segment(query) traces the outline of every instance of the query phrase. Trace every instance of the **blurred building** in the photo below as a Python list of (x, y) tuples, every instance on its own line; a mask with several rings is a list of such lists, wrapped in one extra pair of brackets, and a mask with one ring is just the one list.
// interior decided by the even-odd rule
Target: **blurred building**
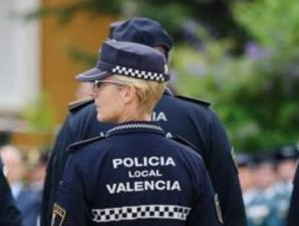
[(49, 94), (49, 103), (54, 113), (54, 120), (57, 125), (62, 122), (67, 112), (67, 104), (75, 98), (78, 83), (74, 79), (75, 74), (90, 67), (88, 65), (81, 64), (70, 57), (70, 50), (74, 48), (97, 54), (97, 50), (100, 45), (99, 40), (104, 40), (107, 36), (110, 22), (116, 19), (108, 15), (96, 16), (92, 16), (87, 13), (76, 13), (70, 21), (65, 23), (61, 23), (56, 15), (42, 17), (38, 20), (25, 21), (21, 16), (41, 6), (56, 7), (63, 6), (74, 2), (70, 0), (46, 0), (8, 1), (0, 0), (0, 29), (1, 31), (0, 42), (0, 133), (11, 131), (13, 143), (24, 145), (36, 145), (43, 141), (44, 137), (40, 134), (36, 135), (30, 133), (23, 113), (30, 103), (33, 103), (37, 98), (43, 94)]

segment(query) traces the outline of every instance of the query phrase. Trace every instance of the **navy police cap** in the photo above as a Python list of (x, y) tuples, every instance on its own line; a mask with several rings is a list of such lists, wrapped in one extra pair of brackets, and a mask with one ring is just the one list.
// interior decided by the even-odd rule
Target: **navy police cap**
[(139, 17), (135, 17), (128, 20), (116, 22), (110, 25), (110, 38), (119, 41), (127, 41), (134, 42), (142, 44), (153, 47), (161, 46), (165, 48), (167, 54), (173, 46), (173, 42), (171, 37), (163, 27), (156, 21), (146, 18)]
[(249, 166), (253, 164), (253, 159), (251, 155), (249, 154), (244, 153), (241, 153), (237, 154), (236, 158), (236, 162), (239, 167), (244, 167)]
[(276, 155), (276, 159), (279, 161), (294, 159), (294, 160), (298, 158), (299, 154), (298, 150), (296, 146), (297, 145), (286, 145), (277, 150)]
[(108, 76), (115, 74), (141, 79), (155, 81), (160, 82), (164, 82), (169, 80), (168, 68), (164, 55), (158, 51), (150, 47), (140, 44), (129, 42), (123, 42), (117, 41), (109, 40), (104, 42), (100, 50), (100, 56), (95, 67), (76, 76), (77, 79), (84, 82), (92, 82), (96, 80), (100, 80), (105, 78)]

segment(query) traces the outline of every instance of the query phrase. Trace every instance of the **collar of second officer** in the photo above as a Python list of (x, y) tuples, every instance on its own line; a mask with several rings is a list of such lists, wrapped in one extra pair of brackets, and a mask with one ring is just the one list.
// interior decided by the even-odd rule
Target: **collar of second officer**
[(142, 132), (156, 133), (165, 136), (165, 134), (162, 128), (154, 123), (153, 122), (145, 121), (134, 121), (132, 122), (128, 122), (120, 124), (107, 131), (107, 137), (125, 133), (144, 133)]

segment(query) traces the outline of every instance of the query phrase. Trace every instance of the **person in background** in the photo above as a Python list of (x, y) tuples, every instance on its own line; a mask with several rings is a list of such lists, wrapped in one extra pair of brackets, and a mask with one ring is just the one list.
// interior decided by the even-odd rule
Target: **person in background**
[[(228, 226), (246, 226), (246, 219), (243, 201), (238, 177), (238, 173), (232, 157), (232, 149), (225, 132), (217, 116), (210, 108), (210, 104), (204, 101), (181, 96), (175, 96), (167, 89), (158, 104), (154, 110), (152, 116), (153, 121), (163, 128), (167, 136), (174, 139), (180, 137), (186, 140), (193, 145), (203, 158), (213, 185), (216, 191), (215, 198), (215, 203), (217, 206), (217, 215), (219, 220)], [(107, 131), (114, 125), (108, 123), (96, 122), (96, 109), (92, 100), (78, 102), (70, 106), (70, 113), (57, 136), (55, 144), (52, 150), (47, 169), (47, 174), (44, 188), (41, 221), (41, 226), (49, 226), (51, 221), (52, 211), (58, 185), (69, 153), (66, 150), (69, 145), (75, 142), (100, 135), (105, 136)], [(111, 24), (110, 35), (110, 39), (118, 41), (127, 41), (144, 44), (155, 48), (163, 53), (166, 59), (169, 59), (170, 51), (173, 45), (172, 39), (162, 26), (158, 22), (145, 18), (134, 18), (127, 20)], [(168, 65), (165, 65), (165, 70), (168, 70)]]
[(48, 159), (48, 154), (42, 152), (39, 157), (37, 161), (33, 164), (28, 173), (28, 181), (30, 189), (39, 193), (42, 195), (42, 191), (45, 178), (47, 161)]
[(14, 199), (13, 199), (9, 185), (4, 175), (8, 172), (7, 171), (3, 165), (3, 163), (0, 155), (0, 225), (3, 226), (22, 226), (21, 219), (22, 219), (21, 214), (17, 207), (16, 207)]
[(23, 179), (24, 174), (25, 170), (24, 164), (20, 150), (16, 147), (11, 145), (6, 145), (8, 146), (3, 146), (0, 150), (0, 154), (6, 167), (8, 171), (8, 176), (7, 178), (12, 191), (13, 199), (14, 197), (17, 206), (21, 212), (22, 216), (22, 221), (24, 226), (33, 226), (37, 225), (37, 222), (40, 209), (40, 205), (41, 201), (40, 199), (40, 195), (30, 189), (24, 184)]
[(253, 163), (253, 158), (250, 154), (244, 153), (238, 153), (236, 157), (236, 162), (238, 166), (239, 174), (239, 178), (243, 196), (245, 206), (251, 198), (252, 194), (253, 194), (254, 182)]
[(290, 202), (292, 192), (293, 188), (293, 184), (292, 184), (294, 177), (297, 163), (298, 153), (297, 147), (294, 145), (289, 145), (281, 147), (276, 153), (276, 170), (278, 177), (276, 184), (274, 185), (275, 193), (274, 199), (276, 204), (277, 214), (280, 221), (280, 226), (286, 226), (286, 220)]
[(274, 161), (273, 154), (269, 152), (265, 152), (254, 155), (254, 160), (253, 172), (254, 178), (254, 187), (252, 191), (249, 199), (245, 202), (245, 206), (247, 215), (248, 225), (251, 226), (279, 226), (279, 220), (276, 214), (276, 207), (274, 198), (275, 196), (275, 191), (273, 185), (275, 184), (276, 180), (275, 166)]
[(299, 153), (296, 146), (294, 145), (289, 145), (281, 148), (276, 152), (276, 162), (277, 160), (276, 166), (276, 170), (278, 177), (278, 183), (279, 189), (291, 192), (293, 188), (293, 186), (292, 181), (293, 181), (296, 169), (298, 156)]

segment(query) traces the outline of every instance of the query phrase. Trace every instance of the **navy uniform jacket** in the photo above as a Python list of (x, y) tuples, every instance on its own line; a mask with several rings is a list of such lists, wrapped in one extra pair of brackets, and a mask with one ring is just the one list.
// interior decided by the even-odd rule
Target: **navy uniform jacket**
[(57, 200), (54, 206), (52, 226), (71, 226), (78, 225), (82, 226), (103, 225), (111, 226), (122, 225), (161, 225), (182, 226), (186, 225), (195, 226), (220, 226), (216, 213), (214, 202), (214, 192), (203, 162), (200, 156), (190, 148), (174, 141), (166, 138), (161, 128), (153, 123), (141, 121), (121, 124), (109, 130), (105, 139), (93, 139), (73, 145), (77, 150), (72, 153), (67, 162), (62, 180), (59, 185), (57, 195)]
[(20, 226), (21, 224), (21, 215), (18, 209), (16, 208), (15, 203), (10, 190), (9, 186), (3, 173), (3, 165), (1, 159), (0, 160), (0, 226)]
[[(157, 122), (164, 130), (168, 136), (180, 136), (187, 140), (197, 148), (202, 156), (205, 163), (214, 188), (218, 194), (225, 226), (247, 226), (242, 196), (236, 168), (231, 156), (231, 148), (224, 130), (214, 112), (209, 108), (209, 104), (204, 102), (185, 98), (179, 98), (165, 93), (155, 109), (153, 116), (153, 120)], [(97, 122), (96, 117), (96, 110), (92, 102), (74, 107), (71, 112), (59, 133), (49, 161), (43, 197), (42, 218), (42, 226), (49, 226), (51, 217), (52, 206), (54, 202), (57, 185), (61, 178), (67, 155), (66, 149), (69, 144), (101, 134), (104, 135), (111, 125)], [(219, 211), (219, 219), (222, 215)]]
[(294, 180), (294, 186), (292, 194), (291, 201), (289, 209), (288, 217), (287, 218), (287, 222), (286, 226), (298, 226), (299, 224), (299, 200), (299, 168), (297, 165), (297, 168)]

